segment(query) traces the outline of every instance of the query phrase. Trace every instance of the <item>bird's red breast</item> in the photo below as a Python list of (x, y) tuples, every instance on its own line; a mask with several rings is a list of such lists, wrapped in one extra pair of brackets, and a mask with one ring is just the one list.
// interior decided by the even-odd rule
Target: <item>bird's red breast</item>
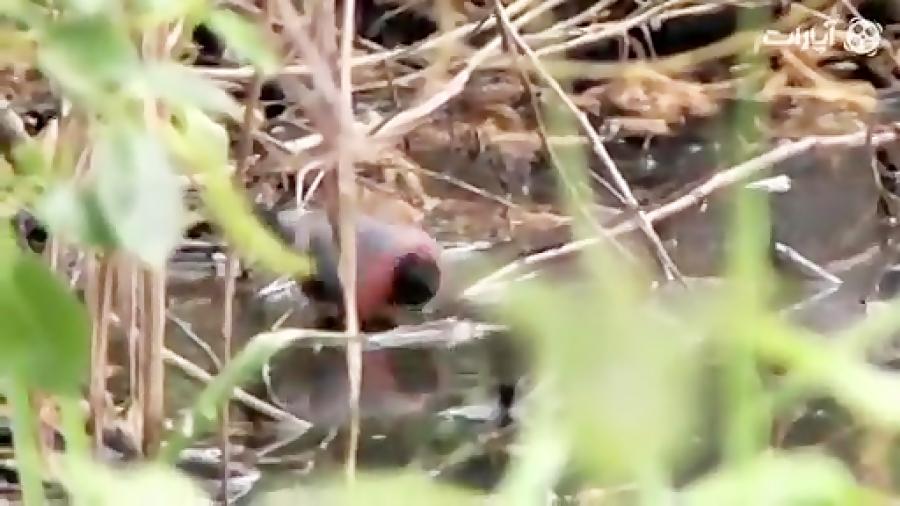
[[(410, 223), (393, 223), (361, 213), (356, 220), (357, 234), (357, 309), (360, 321), (364, 324), (374, 318), (385, 315), (392, 307), (423, 304), (433, 297), (440, 285), (440, 245), (422, 229)], [(323, 211), (284, 211), (278, 215), (279, 226), (291, 237), (296, 248), (311, 253), (316, 265), (316, 273), (302, 284), (307, 295), (316, 300), (342, 305), (342, 292), (337, 270), (339, 251), (335, 245), (331, 227)]]

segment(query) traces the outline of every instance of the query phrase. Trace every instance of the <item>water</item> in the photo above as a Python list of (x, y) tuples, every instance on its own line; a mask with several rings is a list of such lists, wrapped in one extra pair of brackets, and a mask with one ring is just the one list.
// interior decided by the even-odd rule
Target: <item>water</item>
[[(504, 472), (511, 429), (501, 427), (500, 392), (508, 391), (525, 369), (525, 345), (516, 337), (497, 331), (467, 338), (458, 321), (491, 321), (491, 313), (462, 303), (455, 297), (467, 285), (497, 265), (538, 248), (567, 240), (564, 226), (529, 229), (529, 240), (503, 240), (517, 236), (508, 219), (484, 219), (498, 214), (498, 205), (433, 182), (427, 191), (446, 196), (429, 224), (447, 244), (487, 243), (495, 246), (448, 255), (443, 288), (427, 315), (409, 314), (407, 324), (434, 323), (429, 333), (374, 346), (363, 354), (362, 431), (358, 460), (361, 469), (396, 469), (413, 466), (438, 477), (489, 490)], [(780, 299), (788, 317), (827, 335), (861, 319), (887, 264), (893, 261), (878, 248), (888, 231), (877, 211), (878, 192), (864, 148), (815, 150), (781, 164), (759, 177), (788, 176), (789, 190), (771, 194), (772, 239), (843, 280), (840, 286), (816, 277), (789, 258), (773, 253), (773, 261), (786, 283)], [(314, 424), (314, 429), (296, 439), (289, 428), (235, 403), (233, 443), (245, 445), (262, 469), (266, 489), (338, 472), (344, 463), (349, 402), (344, 351), (326, 341), (303, 342), (280, 354), (271, 364), (268, 388), (260, 378), (247, 390)], [(640, 199), (649, 206), (672, 198), (721, 169), (717, 160), (722, 148), (700, 129), (691, 134), (646, 145), (621, 142), (610, 148)], [(727, 245), (727, 192), (720, 192), (699, 207), (685, 211), (656, 226), (674, 261), (686, 276), (713, 279), (720, 272)], [(240, 282), (235, 307), (236, 349), (249, 337), (274, 326), (309, 326), (315, 310), (290, 288), (260, 298), (259, 291), (272, 280), (263, 276)], [(174, 285), (170, 312), (212, 348), (217, 349), (222, 318), (221, 282), (210, 275)], [(814, 403), (780, 426), (779, 444), (791, 446), (841, 441), (838, 409)], [(166, 345), (200, 366), (211, 368), (209, 356), (173, 322)], [(198, 386), (174, 372), (169, 374), (168, 405), (173, 412), (189, 404)], [(541, 176), (548, 168), (533, 166), (532, 195), (553, 194), (551, 179)], [(554, 269), (556, 282), (577, 282), (578, 268)], [(700, 441), (712, 439), (710, 433), (697, 435)], [(711, 461), (699, 459), (701, 469)], [(553, 264), (567, 266), (566, 258)], [(457, 322), (439, 320), (456, 316)]]

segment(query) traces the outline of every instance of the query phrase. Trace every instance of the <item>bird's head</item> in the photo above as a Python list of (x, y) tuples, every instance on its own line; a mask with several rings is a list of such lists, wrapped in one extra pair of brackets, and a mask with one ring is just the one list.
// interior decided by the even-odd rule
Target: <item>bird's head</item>
[(435, 296), (440, 286), (441, 272), (436, 260), (433, 256), (423, 254), (419, 252), (410, 252), (398, 257), (393, 272), (393, 278), (388, 302), (395, 305), (412, 306), (422, 306)]

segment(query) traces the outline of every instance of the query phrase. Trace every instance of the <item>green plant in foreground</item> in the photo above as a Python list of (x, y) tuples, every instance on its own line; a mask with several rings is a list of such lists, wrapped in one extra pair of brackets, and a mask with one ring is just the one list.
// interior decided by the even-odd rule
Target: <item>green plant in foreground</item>
[[(278, 63), (255, 27), (240, 16), (201, 0), (182, 2), (126, 2), (102, 0), (45, 3), (15, 0), (0, 3), (0, 62), (39, 70), (71, 107), (55, 144), (14, 136), (3, 138), (2, 152), (9, 158), (0, 165), (0, 220), (5, 224), (22, 207), (41, 217), (53, 233), (92, 253), (113, 251), (125, 253), (152, 270), (163, 266), (187, 225), (183, 194), (189, 181), (197, 182), (210, 215), (225, 231), (237, 251), (276, 272), (304, 273), (309, 263), (288, 250), (263, 227), (257, 226), (245, 198), (233, 185), (228, 164), (228, 138), (222, 123), (239, 117), (242, 109), (227, 93), (177, 60), (184, 40), (176, 42), (174, 56), (141, 54), (142, 43), (182, 20), (186, 34), (203, 21), (262, 72), (271, 72)], [(12, 408), (16, 455), (26, 505), (43, 504), (43, 479), (60, 479), (74, 504), (120, 504), (123, 497), (158, 505), (159, 494), (178, 497), (182, 504), (196, 504), (199, 494), (186, 492), (194, 487), (166, 463), (151, 464), (143, 470), (114, 471), (91, 462), (79, 404), (89, 367), (89, 318), (82, 303), (39, 257), (19, 250), (10, 226), (0, 226), (0, 371), (0, 388)], [(278, 348), (263, 338), (239, 354), (199, 398), (198, 419), (203, 424), (212, 410), (206, 405), (224, 402), (233, 385)], [(37, 422), (32, 407), (34, 391), (53, 396), (62, 414), (62, 429), (67, 445), (64, 455), (44, 463), (36, 442)], [(75, 175), (76, 160), (84, 154), (88, 162), (85, 172)], [(161, 111), (156, 117), (146, 114), (151, 107)]]
[[(539, 492), (556, 483), (570, 467), (596, 487), (628, 488), (642, 504), (664, 504), (676, 497), (679, 504), (877, 504), (878, 495), (857, 482), (845, 464), (819, 451), (779, 450), (767, 445), (774, 421), (776, 398), (789, 391), (792, 398), (828, 393), (868, 424), (891, 430), (897, 429), (896, 401), (900, 392), (900, 375), (867, 364), (858, 346), (898, 329), (900, 304), (867, 320), (837, 337), (827, 338), (793, 326), (770, 309), (769, 299), (773, 278), (768, 269), (765, 213), (758, 196), (736, 194), (736, 212), (730, 272), (725, 282), (704, 295), (700, 289), (655, 296), (645, 289), (646, 279), (619, 256), (603, 249), (585, 255), (583, 287), (569, 288), (553, 283), (529, 282), (510, 292), (504, 313), (530, 339), (536, 364), (536, 396), (525, 418), (524, 449), (501, 490), (508, 504), (540, 504)], [(721, 441), (704, 441), (719, 448), (723, 459), (717, 468), (676, 490), (672, 481), (696, 458), (690, 442), (704, 437), (699, 419), (712, 404), (702, 396), (711, 377), (720, 387)], [(785, 371), (778, 377), (764, 372), (768, 364)]]
[[(767, 267), (768, 226), (763, 203), (743, 191), (735, 194), (732, 255), (726, 282), (703, 299), (685, 291), (674, 306), (649, 290), (646, 273), (605, 248), (583, 256), (584, 283), (568, 288), (538, 282), (517, 287), (500, 313), (519, 330), (535, 358), (535, 393), (525, 410), (523, 437), (494, 500), (506, 505), (544, 504), (546, 495), (573, 468), (590, 486), (626, 485), (643, 504), (666, 504), (674, 497), (684, 504), (862, 504), (882, 498), (859, 483), (841, 462), (816, 451), (786, 451), (769, 448), (768, 437), (779, 399), (786, 392), (830, 395), (868, 425), (892, 432), (900, 426), (900, 375), (867, 364), (863, 352), (900, 325), (898, 304), (829, 340), (787, 323), (768, 307), (773, 278)], [(201, 181), (208, 210), (241, 253), (281, 272), (304, 270), (305, 262), (290, 255), (254, 221), (230, 180), (227, 136), (220, 123), (238, 115), (239, 108), (228, 95), (175, 61), (153, 61), (140, 56), (135, 40), (174, 20), (205, 21), (263, 72), (276, 65), (251, 25), (229, 12), (211, 8), (206, 2), (154, 2), (70, 1), (53, 13), (36, 2), (13, 0), (0, 6), (0, 57), (40, 68), (72, 104), (92, 152), (87, 176), (73, 180), (75, 145), (61, 145), (50, 155), (29, 142), (15, 148), (13, 175), (5, 174), (16, 202), (0, 209), (37, 208), (54, 231), (92, 249), (126, 251), (150, 266), (163, 264), (184, 226), (181, 193), (186, 175)], [(0, 387), (13, 409), (16, 456), (27, 504), (43, 503), (42, 479), (58, 478), (75, 504), (165, 503), (200, 504), (205, 501), (195, 486), (171, 465), (190, 436), (174, 435), (159, 460), (131, 469), (113, 470), (90, 459), (78, 403), (88, 369), (88, 319), (82, 304), (40, 260), (16, 247), (11, 229), (0, 226)], [(293, 504), (302, 499), (325, 504), (457, 504), (484, 502), (481, 496), (409, 472), (360, 475), (354, 486), (333, 482), (264, 495), (261, 504)], [(712, 377), (722, 392), (721, 465), (676, 490), (673, 476), (694, 457), (690, 443), (706, 405), (702, 393), (710, 357), (722, 366)], [(252, 341), (200, 395), (192, 413), (201, 428), (209, 426), (232, 388), (287, 342), (272, 333)], [(35, 388), (57, 397), (67, 449), (50, 467), (40, 461), (30, 395)], [(558, 156), (575, 206), (587, 164), (580, 151)], [(170, 113), (150, 123), (143, 113), (146, 102), (164, 104)], [(760, 371), (769, 364), (785, 371), (776, 380)], [(591, 226), (580, 222), (578, 230), (590, 234)]]
[[(879, 503), (879, 494), (858, 483), (844, 462), (815, 450), (778, 450), (769, 446), (778, 400), (794, 399), (794, 406), (811, 396), (829, 394), (867, 425), (896, 431), (900, 374), (885, 371), (866, 362), (864, 349), (900, 328), (900, 305), (896, 303), (837, 336), (824, 337), (789, 323), (771, 306), (776, 280), (769, 263), (769, 226), (766, 195), (739, 189), (731, 194), (733, 203), (728, 268), (721, 284), (652, 292), (645, 270), (607, 245), (584, 254), (580, 260), (583, 276), (578, 283), (520, 282), (506, 294), (502, 313), (527, 340), (534, 357), (536, 391), (524, 418), (523, 447), (500, 488), (499, 497), (504, 504), (543, 504), (543, 494), (572, 470), (589, 486), (630, 491), (621, 495), (623, 504), (742, 504), (755, 505), (831, 504), (849, 505)], [(674, 483), (698, 456), (692, 442), (699, 437), (722, 456), (719, 466), (675, 489)], [(556, 148), (556, 157), (568, 186), (583, 185), (587, 165), (579, 148)], [(550, 104), (546, 111), (555, 132), (574, 134), (569, 118)], [(714, 440), (701, 420), (714, 405), (719, 409), (719, 441)], [(704, 397), (711, 379), (722, 396), (717, 404)], [(577, 191), (567, 192), (570, 208), (580, 205)], [(575, 225), (582, 234), (591, 232), (589, 224)], [(784, 372), (776, 375), (765, 371), (771, 366)]]
[[(36, 211), (55, 233), (82, 246), (104, 251), (123, 251), (151, 266), (162, 266), (186, 225), (183, 195), (189, 180), (197, 182), (211, 218), (222, 227), (235, 249), (248, 260), (257, 262), (273, 271), (293, 274), (309, 271), (308, 262), (289, 251), (263, 227), (257, 227), (243, 196), (233, 187), (228, 159), (228, 137), (221, 123), (238, 119), (242, 110), (229, 94), (198, 74), (172, 57), (150, 58), (140, 53), (138, 39), (155, 37), (171, 23), (182, 19), (186, 32), (203, 21), (262, 72), (271, 72), (278, 63), (253, 25), (230, 11), (212, 8), (207, 2), (139, 2), (133, 5), (117, 1), (68, 2), (62, 9), (51, 9), (23, 0), (0, 6), (0, 37), (12, 48), (8, 54), (0, 52), (2, 59), (38, 68), (74, 106), (72, 119), (87, 139), (68, 132), (73, 137), (47, 153), (26, 142), (15, 148), (15, 173), (0, 175), (10, 187), (20, 188), (24, 176), (38, 178), (43, 192), (25, 197), (18, 191), (16, 206), (0, 206), (14, 211), (20, 204)], [(74, 161), (86, 147), (90, 161), (86, 176), (73, 178)], [(159, 105), (168, 112), (151, 121), (147, 107)], [(32, 52), (11, 50), (33, 44)]]

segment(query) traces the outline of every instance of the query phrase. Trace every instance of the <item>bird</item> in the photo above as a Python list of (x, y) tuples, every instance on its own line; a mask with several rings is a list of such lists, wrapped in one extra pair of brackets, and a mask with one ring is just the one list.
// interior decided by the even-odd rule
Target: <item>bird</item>
[[(441, 248), (438, 242), (420, 227), (410, 222), (392, 221), (387, 217), (361, 212), (356, 217), (357, 274), (356, 291), (356, 310), (363, 330), (386, 330), (397, 308), (422, 306), (434, 297), (440, 287), (441, 279), (440, 255)], [(299, 280), (300, 287), (308, 298), (318, 303), (323, 303), (335, 309), (335, 313), (328, 316), (320, 326), (333, 327), (341, 326), (344, 314), (342, 287), (338, 273), (339, 252), (326, 211), (319, 209), (288, 209), (279, 211), (259, 209), (257, 213), (265, 224), (293, 248), (310, 255), (314, 268), (311, 274)]]
[[(361, 332), (376, 332), (388, 330), (396, 326), (397, 309), (422, 305), (433, 299), (441, 286), (441, 246), (432, 236), (414, 222), (398, 214), (361, 206), (355, 217), (357, 260), (356, 305)], [(349, 413), (349, 386), (344, 353), (334, 349), (313, 349), (303, 346), (282, 350), (270, 364), (266, 394), (270, 395), (293, 414), (326, 426), (345, 424)], [(345, 315), (342, 285), (338, 274), (339, 250), (326, 210), (320, 208), (300, 209), (290, 207), (279, 210), (257, 206), (255, 210), (259, 220), (288, 245), (299, 252), (308, 254), (313, 264), (313, 272), (297, 281), (306, 298), (315, 302), (312, 326), (320, 329), (343, 330)], [(436, 358), (434, 349), (365, 349), (362, 354), (360, 409), (364, 416), (401, 416), (422, 411), (430, 398), (445, 387), (443, 366)]]

